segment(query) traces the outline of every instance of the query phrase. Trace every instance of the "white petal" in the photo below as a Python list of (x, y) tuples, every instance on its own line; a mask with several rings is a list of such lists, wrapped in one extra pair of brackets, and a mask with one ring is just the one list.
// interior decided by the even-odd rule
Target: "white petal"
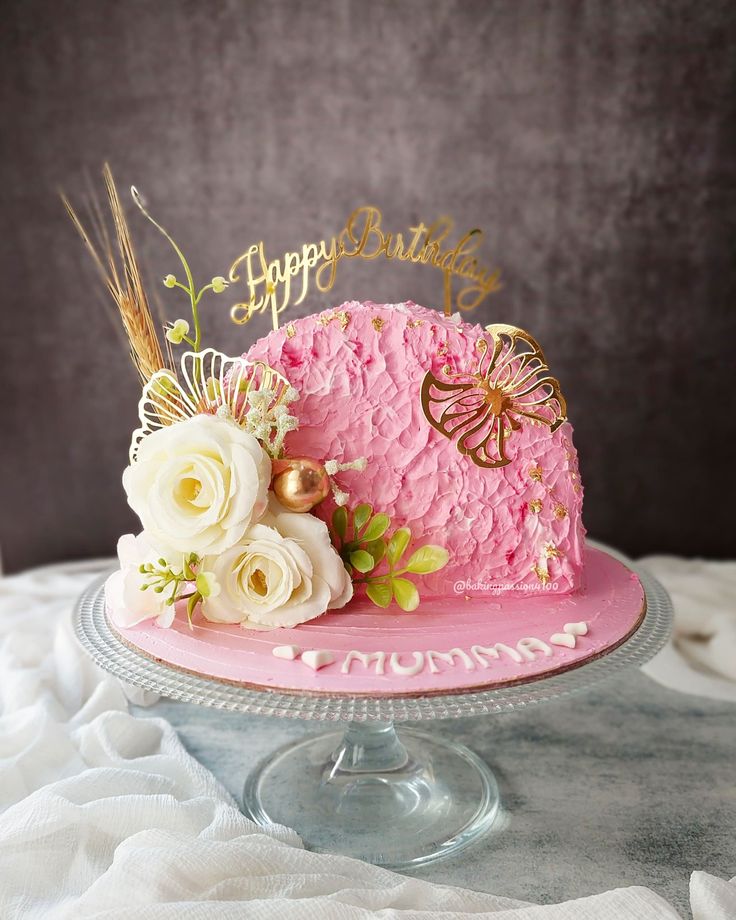
[(283, 508), (276, 500), (272, 498), (268, 510), (274, 515), (277, 528), (284, 535), (300, 541), (301, 546), (308, 552), (312, 560), (314, 569), (329, 585), (331, 594), (329, 607), (343, 606), (352, 596), (352, 582), (339, 555), (332, 544), (327, 526), (313, 515), (290, 512)]

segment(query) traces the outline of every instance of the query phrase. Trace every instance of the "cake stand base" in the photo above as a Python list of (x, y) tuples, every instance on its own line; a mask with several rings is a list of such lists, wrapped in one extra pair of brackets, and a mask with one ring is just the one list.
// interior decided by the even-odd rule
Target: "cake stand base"
[(245, 812), (261, 825), (282, 824), (295, 829), (309, 849), (356, 857), (387, 868), (400, 869), (423, 864), (448, 856), (471, 844), (491, 827), (499, 808), (499, 789), (490, 768), (464, 746), (406, 728), (398, 736), (392, 722), (350, 722), (346, 733), (329, 733), (286, 746), (268, 758), (249, 776), (244, 793)]
[[(122, 642), (106, 619), (103, 578), (91, 585), (80, 598), (75, 615), (75, 631), (82, 645), (99, 665), (126, 682), (176, 700), (217, 708), (269, 716), (349, 723), (346, 735), (330, 734), (295, 744), (269, 757), (246, 782), (245, 809), (263, 827), (275, 822), (293, 827), (311, 849), (360, 857), (386, 867), (406, 869), (448, 856), (473, 843), (491, 827), (499, 809), (498, 787), (488, 766), (464, 747), (441, 739), (435, 720), (508, 712), (570, 695), (648, 661), (666, 642), (671, 632), (672, 608), (668, 595), (657, 581), (643, 571), (637, 573), (646, 592), (647, 612), (639, 628), (617, 648), (576, 668), (528, 682), (478, 688), (474, 692), (404, 696), (335, 696), (284, 692), (233, 685), (173, 668), (144, 655)], [(399, 739), (391, 721), (432, 721), (432, 736), (403, 728)]]

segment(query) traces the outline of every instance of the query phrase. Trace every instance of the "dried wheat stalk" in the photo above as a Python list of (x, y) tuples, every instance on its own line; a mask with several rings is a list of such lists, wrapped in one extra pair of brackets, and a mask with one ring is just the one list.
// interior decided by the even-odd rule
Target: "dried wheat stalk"
[(146, 296), (126, 219), (109, 165), (105, 163), (103, 173), (113, 222), (120, 268), (117, 263), (115, 248), (109, 234), (99, 202), (92, 195), (89, 207), (89, 217), (93, 230), (94, 238), (90, 235), (65, 195), (61, 196), (66, 209), (99, 271), (106, 286), (118, 308), (129, 343), (131, 356), (142, 382), (146, 383), (156, 371), (172, 365), (165, 361), (148, 301)]

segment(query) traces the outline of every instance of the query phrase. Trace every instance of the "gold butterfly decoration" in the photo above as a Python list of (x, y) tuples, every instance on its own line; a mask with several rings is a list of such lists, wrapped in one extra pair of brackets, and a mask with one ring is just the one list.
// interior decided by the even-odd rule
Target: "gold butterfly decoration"
[(425, 375), (421, 390), (421, 403), (425, 417), (434, 428), (450, 440), (456, 440), (458, 451), (468, 456), (478, 466), (491, 469), (507, 465), (511, 461), (506, 452), (506, 441), (521, 428), (524, 420), (544, 424), (554, 431), (566, 420), (566, 404), (557, 379), (551, 376), (542, 349), (532, 336), (517, 327), (503, 324), (486, 326), (488, 336), (478, 340), (477, 349), (480, 354), (477, 369), (466, 373), (452, 373), (449, 364), (442, 369), (445, 379), (439, 379), (430, 371)]

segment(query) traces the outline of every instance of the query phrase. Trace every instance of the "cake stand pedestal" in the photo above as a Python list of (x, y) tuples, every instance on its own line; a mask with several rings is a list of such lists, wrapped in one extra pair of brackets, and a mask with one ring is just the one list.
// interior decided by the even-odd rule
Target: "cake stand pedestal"
[(443, 740), (440, 734), (395, 728), (396, 722), (433, 720), (508, 712), (575, 693), (648, 661), (665, 643), (671, 630), (672, 610), (668, 594), (652, 576), (632, 566), (646, 592), (647, 612), (636, 633), (610, 653), (557, 675), (481, 691), (413, 697), (362, 697), (297, 694), (239, 687), (177, 670), (144, 657), (121, 642), (106, 622), (102, 579), (84, 592), (75, 611), (75, 631), (82, 645), (101, 667), (128, 683), (180, 701), (229, 710), (279, 717), (349, 723), (345, 731), (326, 733), (294, 743), (269, 755), (245, 781), (244, 811), (263, 827), (276, 822), (293, 828), (311, 850), (346, 854), (397, 870), (438, 860), (470, 845), (490, 828), (499, 810), (499, 789), (490, 767), (464, 746)]
[[(293, 744), (276, 752), (247, 778), (244, 795), (245, 810), (260, 824), (279, 823), (295, 827), (311, 850), (338, 852), (395, 868), (421, 864), (459, 850), (489, 829), (499, 808), (499, 790), (491, 769), (466, 747), (407, 728), (398, 734), (392, 722), (350, 722), (345, 732), (328, 733)], [(285, 798), (284, 789), (293, 793)]]

